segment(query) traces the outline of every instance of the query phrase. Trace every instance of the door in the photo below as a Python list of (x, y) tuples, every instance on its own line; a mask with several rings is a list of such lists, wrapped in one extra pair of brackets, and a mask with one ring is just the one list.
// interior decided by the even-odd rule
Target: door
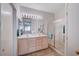
[[(13, 55), (14, 51), (13, 52), (14, 46), (14, 39), (15, 41), (14, 36), (14, 30), (13, 26), (14, 28), (13, 21), (14, 21), (13, 18), (13, 10), (11, 4), (5, 3), (7, 4), (1, 4), (1, 55), (5, 56), (6, 54), (7, 56), (10, 55), (8, 56)], [(15, 44), (16, 44), (16, 43), (15, 42)]]
[(66, 20), (67, 29), (66, 32), (67, 30), (66, 38), (67, 36), (66, 41), (66, 55), (70, 56), (74, 56), (77, 55), (76, 52), (76, 50), (79, 50), (79, 45), (78, 47), (79, 43), (79, 3), (69, 3), (68, 5), (67, 3), (66, 13), (67, 11)]

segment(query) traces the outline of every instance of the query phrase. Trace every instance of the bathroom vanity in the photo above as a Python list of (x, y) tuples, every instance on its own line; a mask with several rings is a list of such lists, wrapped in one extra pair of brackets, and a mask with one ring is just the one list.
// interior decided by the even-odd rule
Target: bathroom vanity
[(18, 37), (18, 42), (17, 40), (18, 44), (17, 43), (18, 47), (17, 45), (18, 49), (16, 50), (18, 50), (17, 54), (19, 55), (23, 55), (33, 52), (43, 49), (48, 48), (48, 40), (47, 35), (39, 34), (31, 34), (25, 35), (25, 34)]

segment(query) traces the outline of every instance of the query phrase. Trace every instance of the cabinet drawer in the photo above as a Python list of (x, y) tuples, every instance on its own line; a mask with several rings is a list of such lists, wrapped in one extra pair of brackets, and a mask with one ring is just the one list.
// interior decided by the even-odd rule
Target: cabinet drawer
[(42, 42), (42, 44), (48, 44), (47, 40), (46, 42), (44, 42), (46, 41)]
[(28, 48), (24, 49), (19, 50), (18, 56), (19, 55), (27, 54), (29, 52)]
[(37, 38), (36, 41), (37, 42), (41, 42), (41, 38)]
[(40, 43), (36, 43), (36, 46), (41, 46), (42, 45), (41, 41)]
[(37, 46), (35, 45), (29, 45), (29, 48)]
[(36, 50), (36, 48), (34, 47), (30, 47), (29, 50), (29, 52), (32, 52)]
[(37, 45), (36, 50), (40, 50), (42, 47), (43, 46), (38, 46)]
[(41, 39), (37, 39), (36, 42), (37, 47), (39, 45), (41, 45), (42, 40)]
[(42, 44), (42, 47), (47, 46), (48, 46), (47, 42), (46, 44)]
[(47, 44), (48, 42), (48, 41), (47, 37), (43, 37), (42, 42), (43, 44)]

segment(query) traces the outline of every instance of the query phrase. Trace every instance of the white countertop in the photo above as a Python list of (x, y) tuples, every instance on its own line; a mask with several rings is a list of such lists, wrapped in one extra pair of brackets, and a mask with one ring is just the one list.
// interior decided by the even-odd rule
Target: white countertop
[(25, 38), (32, 38), (37, 37), (48, 36), (44, 34), (25, 34), (20, 36), (19, 35), (18, 39)]

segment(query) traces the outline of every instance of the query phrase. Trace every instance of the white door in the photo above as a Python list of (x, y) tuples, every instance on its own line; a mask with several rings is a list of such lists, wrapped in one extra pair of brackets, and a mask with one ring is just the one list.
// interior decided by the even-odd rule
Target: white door
[(6, 55), (13, 55), (13, 12), (12, 8), (10, 4), (6, 3), (7, 4), (1, 4), (1, 55), (5, 56)]
[(76, 50), (79, 50), (79, 3), (69, 3), (67, 6), (66, 10), (68, 10), (65, 12), (68, 12), (68, 15), (66, 15), (67, 20), (66, 18), (66, 20), (67, 24), (66, 22), (67, 28), (67, 36), (66, 34), (67, 37), (67, 41), (66, 39), (67, 42), (66, 47), (67, 45), (66, 50), (66, 55), (68, 55), (72, 56), (77, 55), (76, 52)]

